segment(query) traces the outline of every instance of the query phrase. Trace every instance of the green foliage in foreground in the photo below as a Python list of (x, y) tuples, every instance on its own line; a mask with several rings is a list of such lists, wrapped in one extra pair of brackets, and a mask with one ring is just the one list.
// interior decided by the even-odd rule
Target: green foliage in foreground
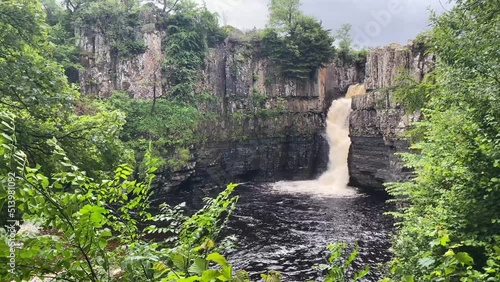
[[(217, 198), (208, 200), (205, 207), (190, 217), (183, 216), (178, 207), (163, 206), (162, 213), (153, 217), (148, 211), (151, 184), (156, 168), (150, 153), (146, 153), (147, 175), (146, 182), (142, 183), (131, 179), (132, 170), (126, 164), (118, 167), (113, 178), (95, 181), (73, 164), (55, 139), (49, 141), (49, 145), (54, 147), (54, 154), (58, 161), (58, 171), (49, 176), (44, 175), (39, 168), (30, 166), (24, 153), (16, 148), (14, 116), (5, 114), (1, 116), (4, 131), (9, 132), (0, 136), (0, 157), (9, 165), (0, 171), (0, 206), (5, 203), (10, 210), (21, 210), (23, 220), (35, 224), (40, 231), (18, 231), (15, 222), (0, 231), (0, 263), (7, 265), (11, 254), (15, 254), (15, 264), (12, 268), (0, 268), (0, 278), (4, 281), (21, 281), (37, 277), (68, 281), (197, 281), (205, 282), (216, 281), (250, 281), (247, 272), (235, 271), (215, 246), (220, 231), (236, 204), (238, 198), (230, 196), (236, 186), (232, 183)], [(343, 264), (337, 265), (345, 245), (334, 244), (329, 246), (331, 253), (328, 264), (320, 269), (328, 271), (328, 281), (345, 281), (345, 272), (357, 254), (357, 248)], [(153, 226), (141, 230), (139, 223), (152, 220), (174, 226), (174, 230)], [(146, 233), (163, 233), (168, 239), (157, 242), (145, 239)], [(270, 273), (262, 277), (267, 281), (280, 281), (281, 274)], [(367, 273), (367, 269), (355, 274), (355, 280)], [(12, 212), (8, 218), (15, 219), (18, 215)]]
[(500, 1), (479, 1), (459, 0), (451, 11), (433, 19), (434, 28), (431, 33), (432, 50), (438, 57), (437, 70), (419, 85), (408, 88), (408, 93), (416, 96), (401, 96), (407, 105), (420, 107), (426, 119), (416, 124), (417, 142), (413, 146), (415, 153), (404, 154), (403, 159), (415, 170), (416, 178), (411, 182), (390, 184), (388, 191), (404, 203), (403, 210), (394, 214), (400, 220), (392, 248), (396, 257), (391, 262), (391, 281), (500, 281), (500, 77), (500, 57), (498, 53), (500, 42)]
[(434, 70), (423, 77), (422, 81), (418, 82), (416, 80), (408, 71), (403, 71), (396, 79), (397, 86), (393, 94), (396, 99), (401, 102), (408, 113), (412, 113), (420, 109), (424, 108), (426, 102), (430, 100), (432, 95), (437, 91), (438, 91), (437, 87), (436, 80), (438, 74), (438, 70)]
[(54, 169), (55, 163), (51, 157), (52, 148), (46, 142), (56, 137), (60, 145), (76, 164), (94, 177), (107, 173), (117, 164), (129, 161), (129, 154), (124, 151), (118, 135), (124, 121), (123, 115), (117, 111), (103, 111), (101, 105), (83, 102), (78, 93), (67, 81), (62, 68), (53, 58), (57, 53), (50, 42), (44, 19), (45, 15), (39, 2), (34, 0), (8, 0), (0, 2), (0, 30), (2, 30), (0, 38), (0, 112), (16, 112), (15, 118), (17, 145), (25, 153), (32, 164), (42, 165), (44, 172), (49, 173)]
[(363, 269), (353, 274), (352, 279), (349, 279), (348, 271), (349, 271), (352, 263), (356, 258), (358, 254), (358, 245), (356, 245), (352, 252), (346, 257), (348, 258), (344, 260), (344, 254), (347, 248), (347, 244), (343, 243), (336, 243), (327, 245), (327, 250), (331, 253), (326, 264), (321, 264), (315, 267), (321, 270), (326, 272), (325, 282), (355, 281), (357, 281), (365, 276), (369, 273), (369, 267), (367, 266)]
[[(15, 250), (16, 266), (10, 273), (7, 268), (2, 268), (0, 275), (2, 281), (20, 281), (36, 276), (55, 276), (57, 280), (82, 281), (185, 281), (179, 278), (196, 275), (204, 278), (198, 281), (209, 281), (219, 276), (227, 278), (219, 281), (230, 281), (232, 276), (231, 268), (222, 256), (213, 251), (214, 243), (220, 229), (234, 207), (237, 197), (229, 197), (236, 185), (230, 185), (219, 197), (208, 202), (206, 207), (191, 217), (180, 218), (180, 235), (161, 243), (147, 241), (138, 223), (154, 218), (148, 213), (151, 181), (155, 170), (153, 159), (147, 159), (148, 169), (146, 183), (141, 183), (131, 179), (131, 170), (126, 164), (118, 167), (113, 178), (97, 181), (93, 180), (70, 161), (55, 139), (49, 142), (54, 148), (54, 154), (58, 161), (58, 171), (49, 176), (44, 175), (39, 168), (29, 166), (26, 155), (15, 147), (16, 142), (15, 135), (3, 135), (0, 140), (2, 146), (1, 157), (10, 166), (1, 170), (1, 200), (8, 199), (8, 182), (15, 182), (15, 203), (7, 201), (8, 207), (23, 212), (23, 219), (37, 225), (42, 233), (21, 232), (16, 234), (15, 227), (1, 233), (0, 250), (2, 264), (6, 265), (11, 250)], [(15, 131), (13, 117), (5, 115), (2, 118), (4, 130)], [(221, 270), (211, 269), (212, 264), (221, 266)], [(12, 247), (14, 241), (23, 247)], [(13, 241), (9, 234), (15, 234)]]

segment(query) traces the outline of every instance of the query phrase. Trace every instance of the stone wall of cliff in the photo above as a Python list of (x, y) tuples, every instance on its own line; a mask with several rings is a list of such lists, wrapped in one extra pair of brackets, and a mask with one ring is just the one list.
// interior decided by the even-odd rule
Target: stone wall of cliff
[[(204, 103), (199, 109), (216, 116), (201, 123), (198, 132), (200, 142), (192, 146), (192, 159), (184, 169), (173, 173), (160, 175), (160, 181), (173, 185), (226, 184), (231, 181), (266, 181), (311, 179), (326, 169), (328, 158), (328, 143), (324, 136), (326, 114), (333, 99), (344, 96), (349, 85), (362, 82), (365, 67), (353, 64), (332, 64), (318, 70), (308, 79), (299, 80), (285, 79), (271, 62), (259, 53), (258, 43), (228, 37), (218, 48), (211, 49), (207, 56), (205, 69), (201, 73), (198, 91), (205, 91), (214, 97), (212, 101)], [(153, 29), (142, 33), (147, 49), (145, 53), (129, 58), (113, 57), (104, 35), (96, 30), (80, 31), (78, 44), (84, 50), (82, 58), (85, 67), (80, 73), (81, 92), (108, 98), (115, 90), (127, 91), (135, 98), (152, 98), (155, 91), (157, 97), (161, 95), (161, 85), (168, 85), (161, 73), (161, 63), (164, 57), (161, 44), (163, 32)]]
[(384, 182), (400, 181), (411, 177), (411, 171), (405, 168), (396, 153), (408, 151), (408, 144), (402, 134), (412, 122), (420, 119), (420, 113), (405, 114), (405, 109), (395, 102), (392, 93), (397, 78), (403, 70), (407, 70), (417, 81), (421, 80), (425, 74), (432, 70), (435, 61), (432, 55), (426, 54), (422, 48), (413, 45), (405, 46), (393, 44), (382, 48), (371, 50), (367, 56), (365, 84), (368, 94), (352, 97), (352, 111), (350, 115), (350, 126), (351, 146), (349, 156), (350, 184), (357, 187), (382, 189)]
[[(200, 142), (192, 146), (192, 159), (183, 170), (160, 176), (161, 181), (174, 185), (211, 183), (222, 184), (232, 181), (265, 181), (310, 179), (324, 171), (327, 165), (328, 145), (324, 136), (325, 126), (325, 117), (332, 100), (347, 95), (353, 95), (352, 110), (350, 117), (350, 132), (352, 143), (349, 155), (350, 184), (359, 187), (382, 188), (384, 182), (401, 180), (409, 177), (411, 172), (405, 169), (395, 153), (407, 150), (408, 144), (401, 135), (412, 121), (419, 119), (419, 114), (405, 115), (405, 110), (395, 103), (391, 93), (401, 70), (405, 69), (418, 80), (432, 69), (434, 60), (431, 55), (426, 55), (421, 46), (402, 46), (395, 44), (372, 50), (368, 53), (366, 65), (333, 63), (319, 70), (308, 79), (296, 80), (284, 78), (272, 63), (259, 53), (258, 43), (230, 37), (217, 48), (211, 49), (206, 59), (205, 69), (200, 71), (198, 90), (209, 92), (213, 99), (199, 107), (202, 111), (213, 114), (215, 118), (204, 121), (198, 131)], [(161, 96), (163, 85), (169, 85), (162, 76), (161, 65), (165, 55), (162, 51), (162, 38), (166, 34), (155, 28), (153, 17), (145, 17), (140, 33), (147, 47), (145, 53), (126, 58), (113, 56), (106, 38), (99, 30), (79, 30), (78, 43), (82, 50), (82, 62), (85, 68), (80, 72), (80, 84), (82, 93), (109, 97), (115, 90), (128, 91), (133, 97), (144, 99)]]
[(76, 43), (81, 50), (81, 62), (83, 69), (79, 71), (79, 78), (80, 90), (83, 94), (92, 95), (96, 95), (106, 98), (111, 96), (113, 92), (117, 90), (130, 92), (135, 98), (144, 98), (153, 97), (153, 93), (156, 92), (156, 97), (161, 96), (162, 92), (161, 81), (161, 66), (164, 56), (161, 46), (164, 32), (156, 28), (157, 17), (154, 10), (145, 9), (139, 16), (140, 25), (135, 30), (136, 37), (143, 40), (146, 48), (144, 53), (131, 56), (124, 58), (113, 52), (111, 45), (111, 39), (106, 35), (106, 31), (97, 26), (90, 28), (76, 28), (75, 33)]
[(214, 95), (217, 102), (211, 105), (218, 112), (217, 119), (204, 122), (200, 128), (199, 132), (205, 142), (197, 145), (196, 155), (197, 165), (191, 181), (199, 183), (210, 181), (221, 184), (230, 181), (272, 181), (286, 179), (309, 179), (326, 169), (328, 146), (323, 136), (327, 104), (326, 95), (326, 69), (319, 70), (312, 78), (304, 80), (285, 80), (266, 58), (262, 57), (254, 44), (236, 39), (228, 38), (220, 47), (211, 51), (208, 57), (204, 74), (203, 88)]

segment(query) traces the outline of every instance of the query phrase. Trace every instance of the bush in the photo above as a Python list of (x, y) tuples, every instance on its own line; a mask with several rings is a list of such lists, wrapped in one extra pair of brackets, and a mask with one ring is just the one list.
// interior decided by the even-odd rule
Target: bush
[(317, 20), (309, 17), (301, 17), (287, 34), (281, 34), (276, 30), (268, 28), (264, 33), (262, 43), (262, 53), (267, 56), (280, 67), (282, 74), (288, 78), (296, 78), (301, 79), (310, 78), (318, 68), (323, 66), (328, 63), (334, 58), (335, 50), (333, 46), (333, 39), (330, 35), (328, 30), (325, 30)]

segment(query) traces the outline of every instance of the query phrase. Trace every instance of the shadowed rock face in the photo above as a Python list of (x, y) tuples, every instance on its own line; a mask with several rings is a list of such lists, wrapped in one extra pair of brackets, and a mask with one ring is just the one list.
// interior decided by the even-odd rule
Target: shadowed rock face
[[(229, 38), (217, 48), (212, 49), (207, 56), (205, 69), (200, 71), (199, 91), (206, 91), (214, 97), (213, 101), (201, 104), (200, 111), (215, 113), (215, 118), (205, 122), (197, 129), (201, 142), (192, 146), (192, 160), (181, 170), (173, 172), (164, 172), (157, 178), (168, 186), (225, 184), (231, 181), (266, 181), (310, 179), (322, 173), (326, 168), (328, 160), (328, 145), (324, 136), (326, 114), (333, 99), (345, 96), (350, 85), (360, 84), (356, 87), (368, 93), (353, 97), (350, 118), (350, 134), (352, 143), (349, 154), (350, 184), (359, 187), (382, 188), (384, 182), (405, 179), (410, 176), (394, 153), (407, 150), (407, 142), (400, 136), (411, 121), (419, 118), (418, 114), (407, 116), (391, 97), (391, 88), (401, 69), (406, 68), (418, 81), (433, 68), (433, 57), (414, 46), (401, 46), (396, 44), (372, 50), (368, 53), (366, 65), (334, 63), (318, 70), (307, 79), (295, 80), (282, 77), (278, 68), (258, 53), (258, 42), (246, 41)], [(128, 91), (136, 98), (146, 99), (161, 96), (163, 89), (169, 83), (162, 76), (160, 65), (164, 58), (161, 45), (165, 32), (154, 27), (154, 18), (145, 15), (143, 25), (153, 28), (143, 28), (140, 34), (147, 46), (145, 53), (128, 58), (119, 58), (111, 54), (107, 39), (97, 28), (93, 30), (77, 30), (84, 68), (79, 74), (82, 93), (108, 97), (116, 90)]]
[(406, 114), (399, 104), (395, 102), (391, 94), (395, 81), (402, 69), (408, 70), (418, 81), (434, 67), (434, 59), (432, 55), (426, 55), (423, 50), (419, 50), (413, 46), (402, 46), (395, 44), (370, 51), (367, 58), (365, 85), (368, 90), (368, 94), (352, 97), (352, 111), (350, 117), (350, 132), (352, 144), (350, 149), (349, 158), (350, 184), (354, 186), (374, 189), (384, 189), (383, 183), (404, 180), (411, 177), (411, 170), (405, 169), (400, 159), (395, 153), (408, 151), (408, 144), (402, 135), (411, 122), (419, 120), (422, 116), (418, 113)]
[[(256, 47), (246, 42), (228, 39), (220, 48), (212, 50), (207, 60), (207, 65), (204, 74), (203, 87), (218, 98), (219, 103), (209, 105), (220, 115), (216, 120), (207, 122), (200, 127), (200, 133), (207, 142), (199, 145), (196, 151), (197, 168), (191, 178), (192, 183), (214, 182), (220, 185), (229, 181), (260, 181), (297, 180), (310, 179), (320, 175), (326, 169), (328, 161), (328, 143), (324, 135), (326, 114), (333, 98), (345, 95), (348, 85), (359, 82), (362, 76), (357, 67), (349, 64), (343, 65), (332, 64), (313, 73), (310, 78), (300, 80), (283, 78), (278, 70), (267, 58), (261, 57)], [(266, 96), (266, 101), (257, 106), (255, 102), (258, 96)], [(242, 112), (253, 113), (249, 116), (236, 118)]]
[[(182, 170), (173, 172), (163, 171), (156, 180), (169, 186), (226, 184), (232, 181), (268, 181), (310, 179), (318, 175), (326, 169), (328, 160), (328, 144), (324, 136), (326, 113), (333, 99), (344, 96), (349, 85), (362, 82), (364, 66), (349, 64), (331, 64), (312, 73), (308, 79), (286, 79), (275, 65), (259, 54), (258, 43), (229, 38), (217, 48), (212, 49), (207, 56), (205, 69), (200, 71), (199, 91), (206, 91), (214, 97), (213, 101), (207, 102), (200, 106), (200, 110), (214, 114), (216, 118), (203, 122), (197, 131), (201, 143), (192, 145), (192, 159)], [(160, 69), (164, 56), (161, 45), (164, 32), (153, 28), (141, 33), (147, 48), (145, 53), (128, 58), (120, 58), (112, 55), (105, 36), (97, 30), (79, 30), (79, 45), (82, 49), (82, 61), (85, 67), (79, 74), (81, 90), (84, 94), (108, 97), (116, 90), (126, 91), (136, 98), (146, 99), (160, 96), (168, 82), (162, 76)], [(144, 22), (150, 25), (150, 16)]]

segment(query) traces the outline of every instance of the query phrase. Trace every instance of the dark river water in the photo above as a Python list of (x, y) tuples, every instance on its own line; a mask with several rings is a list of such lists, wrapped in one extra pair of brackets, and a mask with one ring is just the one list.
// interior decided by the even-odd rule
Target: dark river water
[(284, 277), (284, 281), (305, 281), (312, 280), (321, 281), (321, 274), (311, 268), (315, 264), (324, 263), (328, 255), (325, 251), (327, 244), (340, 241), (345, 242), (352, 246), (356, 241), (359, 245), (359, 255), (353, 266), (357, 269), (369, 264), (372, 273), (362, 281), (377, 281), (380, 276), (379, 265), (389, 259), (389, 237), (392, 227), (392, 222), (388, 216), (382, 214), (389, 209), (384, 196), (360, 193), (346, 197), (331, 195), (312, 195), (308, 193), (293, 192), (275, 189), (270, 185), (245, 185), (237, 187), (236, 192), (240, 197), (237, 207), (228, 223), (225, 234), (236, 236), (237, 246), (225, 253), (236, 269), (244, 269), (251, 273), (253, 281), (260, 281), (260, 274), (272, 270), (280, 271)]

